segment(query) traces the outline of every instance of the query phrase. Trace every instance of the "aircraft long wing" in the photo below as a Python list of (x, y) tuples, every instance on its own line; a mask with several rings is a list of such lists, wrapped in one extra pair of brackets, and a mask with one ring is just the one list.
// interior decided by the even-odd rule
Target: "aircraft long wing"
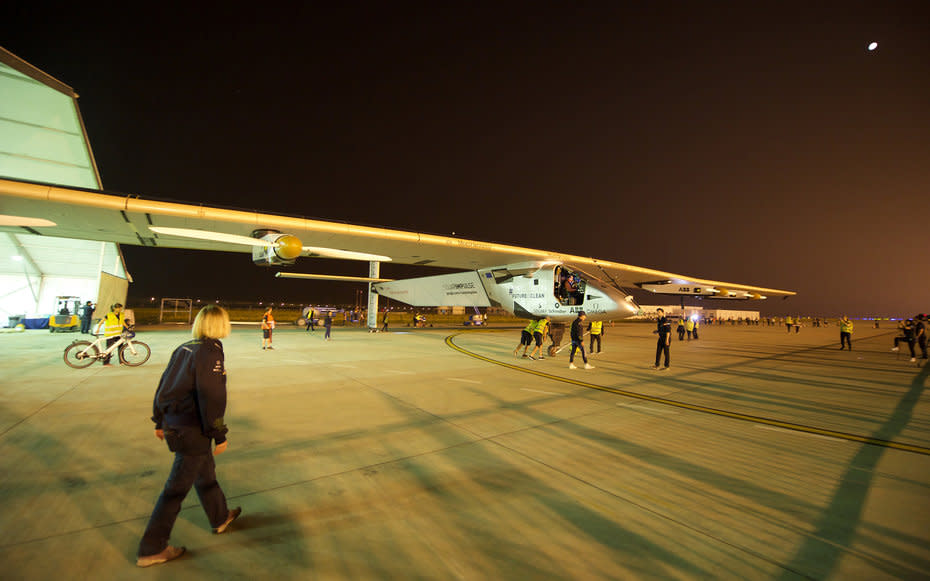
[[(794, 295), (794, 292), (696, 278), (592, 258), (500, 244), (337, 222), (145, 199), (134, 195), (116, 195), (102, 192), (0, 178), (0, 231), (157, 247), (252, 253), (252, 246), (235, 241), (242, 237), (251, 237), (256, 230), (274, 230), (296, 237), (305, 249), (332, 250), (331, 256), (351, 255), (389, 257), (393, 262), (472, 270), (511, 263), (538, 261), (568, 263), (582, 268), (593, 275), (605, 278), (621, 287), (641, 287), (651, 290), (668, 285), (699, 288), (701, 294), (709, 288), (725, 292), (732, 298), (756, 298)], [(168, 234), (184, 230), (222, 234), (212, 237)], [(308, 255), (325, 256), (317, 252), (304, 252)]]

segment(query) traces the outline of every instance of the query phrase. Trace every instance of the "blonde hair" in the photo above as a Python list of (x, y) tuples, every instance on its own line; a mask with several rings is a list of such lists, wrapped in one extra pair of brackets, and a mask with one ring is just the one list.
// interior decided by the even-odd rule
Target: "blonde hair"
[(224, 338), (230, 334), (231, 328), (229, 317), (227, 311), (223, 308), (217, 305), (207, 305), (198, 312), (193, 323), (192, 332), (192, 338), (197, 339), (210, 338), (217, 339)]

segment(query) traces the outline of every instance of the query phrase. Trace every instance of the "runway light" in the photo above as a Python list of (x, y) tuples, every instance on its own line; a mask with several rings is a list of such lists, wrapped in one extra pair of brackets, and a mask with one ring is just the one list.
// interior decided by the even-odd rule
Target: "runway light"
[(878, 45), (878, 43), (873, 41), (868, 45), (868, 49), (869, 51), (873, 51), (877, 49)]

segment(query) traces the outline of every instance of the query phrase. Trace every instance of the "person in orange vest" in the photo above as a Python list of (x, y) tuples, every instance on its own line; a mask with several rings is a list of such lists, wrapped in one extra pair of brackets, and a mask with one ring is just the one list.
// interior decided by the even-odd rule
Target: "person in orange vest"
[(261, 326), (263, 334), (262, 347), (263, 350), (268, 349), (274, 349), (272, 345), (272, 333), (275, 323), (272, 313), (272, 308), (270, 305), (266, 310), (263, 316)]

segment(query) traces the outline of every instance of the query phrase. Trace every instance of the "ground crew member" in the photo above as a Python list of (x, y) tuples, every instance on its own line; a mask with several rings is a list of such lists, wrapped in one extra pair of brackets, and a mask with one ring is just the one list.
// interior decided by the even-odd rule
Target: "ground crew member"
[(688, 340), (690, 341), (692, 338), (693, 333), (694, 329), (694, 321), (690, 318), (688, 318), (685, 325), (687, 333)]
[(605, 334), (603, 328), (603, 321), (592, 321), (589, 325), (590, 343), (589, 350), (592, 355), (596, 352), (594, 350), (595, 341), (597, 344), (597, 349), (596, 353), (601, 353), (602, 336)]
[(685, 322), (684, 317), (679, 318), (677, 328), (678, 336), (680, 341), (684, 340), (685, 332)]
[[(104, 335), (106, 338), (106, 348), (108, 349), (119, 340), (121, 334), (127, 326), (123, 309), (123, 305), (119, 303), (115, 303), (111, 307), (110, 311), (101, 322), (104, 329)], [(110, 361), (113, 353), (108, 353), (103, 360), (103, 366), (111, 366)]]
[[(546, 317), (535, 322), (536, 323), (533, 331), (533, 335), (535, 342), (535, 347), (528, 357), (531, 359), (544, 359), (542, 347), (543, 341), (549, 333), (549, 326), (551, 319), (548, 315)], [(538, 352), (538, 356), (534, 355)]]
[(917, 341), (922, 353), (921, 359), (928, 359), (926, 322), (927, 318), (925, 314), (920, 314), (915, 317), (915, 334)]
[(891, 350), (897, 352), (899, 349), (898, 345), (900, 341), (906, 341), (909, 347), (911, 356), (911, 362), (916, 362), (915, 343), (916, 343), (915, 332), (915, 327), (913, 319), (908, 319), (899, 325), (902, 335), (894, 338), (894, 346)]
[(788, 332), (789, 334), (794, 323), (792, 318), (791, 316), (787, 316), (785, 320), (786, 327)]
[(536, 327), (536, 321), (532, 319), (521, 332), (521, 339), (519, 344), (513, 353), (515, 357), (522, 345), (523, 351), (522, 357), (526, 358), (529, 347), (533, 341), (533, 333)]
[(314, 315), (315, 315), (314, 311), (311, 307), (307, 316), (307, 323), (305, 331), (311, 331), (311, 332), (315, 330)]
[(580, 350), (584, 363), (584, 369), (593, 369), (594, 367), (589, 364), (583, 346), (584, 322), (586, 315), (583, 311), (579, 311), (576, 319), (572, 322), (570, 331), (571, 337), (571, 348), (569, 369), (577, 369), (573, 362), (574, 357), (576, 350)]
[(272, 350), (274, 349), (272, 345), (272, 332), (275, 326), (275, 322), (272, 313), (272, 308), (270, 305), (263, 315), (261, 327), (263, 333), (262, 346), (263, 350), (267, 349)]
[(80, 317), (81, 321), (81, 334), (89, 334), (92, 322), (92, 319), (95, 308), (91, 301), (87, 301), (85, 305), (82, 308)]
[(328, 312), (324, 318), (324, 340), (328, 341), (331, 340), (331, 333), (333, 321), (332, 313)]
[[(670, 364), (670, 343), (671, 327), (664, 314), (664, 309), (659, 308), (657, 311), (657, 329), (652, 332), (658, 334), (655, 362), (654, 369), (664, 369), (668, 369)], [(665, 366), (660, 368), (660, 355), (664, 352)]]
[(695, 319), (693, 322), (693, 337), (696, 341), (698, 338), (699, 319)]
[(845, 314), (839, 322), (840, 328), (840, 335), (841, 345), (840, 350), (843, 350), (845, 346), (848, 346), (849, 350), (851, 350), (851, 334), (853, 331), (853, 324)]

